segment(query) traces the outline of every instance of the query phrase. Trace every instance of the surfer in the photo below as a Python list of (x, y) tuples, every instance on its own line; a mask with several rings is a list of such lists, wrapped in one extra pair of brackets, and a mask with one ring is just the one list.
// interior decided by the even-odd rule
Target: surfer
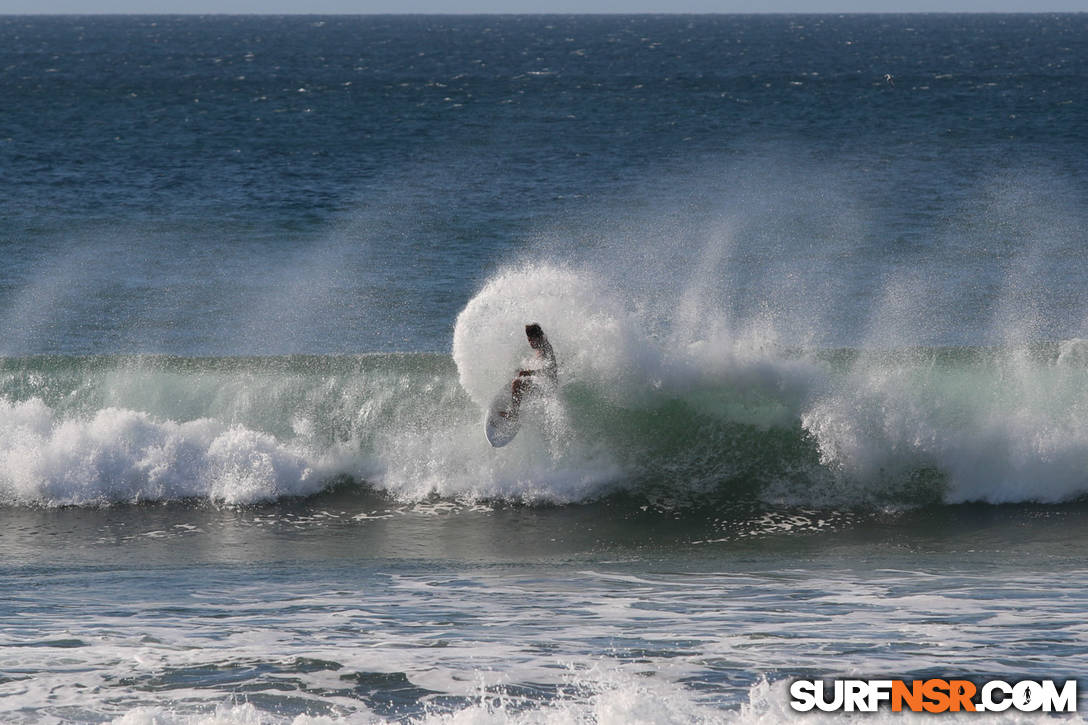
[(525, 331), (529, 346), (535, 351), (535, 357), (542, 362), (539, 367), (521, 369), (511, 385), (511, 406), (504, 416), (513, 419), (517, 418), (521, 404), (526, 397), (554, 391), (558, 386), (558, 368), (553, 348), (539, 324), (533, 323), (525, 325)]

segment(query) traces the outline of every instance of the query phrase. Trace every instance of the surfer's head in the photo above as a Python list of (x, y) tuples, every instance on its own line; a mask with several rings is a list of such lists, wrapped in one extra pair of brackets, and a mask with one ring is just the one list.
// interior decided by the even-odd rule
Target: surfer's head
[(535, 347), (545, 341), (545, 336), (539, 324), (535, 323), (525, 325), (525, 333), (531, 347)]

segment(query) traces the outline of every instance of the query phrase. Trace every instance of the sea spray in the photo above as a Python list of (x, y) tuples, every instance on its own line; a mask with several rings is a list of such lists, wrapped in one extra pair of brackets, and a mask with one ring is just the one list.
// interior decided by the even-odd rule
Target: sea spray
[(540, 324), (554, 347), (560, 367), (561, 385), (579, 382), (612, 390), (620, 389), (620, 385), (606, 385), (609, 381), (620, 382), (633, 376), (624, 372), (640, 362), (640, 353), (650, 349), (634, 327), (635, 319), (621, 304), (625, 301), (590, 273), (580, 273), (551, 265), (528, 265), (496, 274), (468, 303), (458, 316), (454, 330), (452, 352), (461, 385), (478, 405), (485, 408), (499, 388), (513, 378), (531, 352), (525, 339), (524, 326), (532, 321)]

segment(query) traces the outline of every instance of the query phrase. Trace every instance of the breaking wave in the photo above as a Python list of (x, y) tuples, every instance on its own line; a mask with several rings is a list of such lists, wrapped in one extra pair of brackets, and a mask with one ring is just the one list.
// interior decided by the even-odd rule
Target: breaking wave
[[(406, 502), (434, 497), (550, 504), (583, 501), (621, 491), (678, 503), (740, 498), (798, 505), (856, 506), (967, 502), (1067, 501), (1088, 494), (1088, 341), (1017, 347), (804, 350), (783, 347), (756, 326), (735, 334), (709, 325), (663, 328), (608, 283), (560, 267), (538, 266), (499, 273), (470, 301), (457, 320), (452, 353), (242, 358), (110, 357), (31, 357), (0, 360), (0, 497), (10, 505), (80, 505), (185, 499), (241, 504), (316, 494), (348, 477)], [(521, 435), (507, 448), (491, 449), (481, 431), (483, 408), (529, 353), (521, 331), (526, 320), (543, 324), (559, 357), (562, 387), (556, 399), (528, 411)]]

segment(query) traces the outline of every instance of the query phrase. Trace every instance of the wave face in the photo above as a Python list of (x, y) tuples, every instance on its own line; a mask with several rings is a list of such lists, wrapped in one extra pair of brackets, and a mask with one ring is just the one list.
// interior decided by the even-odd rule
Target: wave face
[[(620, 492), (666, 507), (744, 500), (803, 506), (877, 506), (969, 502), (1067, 501), (1088, 494), (1088, 341), (1009, 347), (809, 350), (779, 346), (770, 331), (753, 324), (738, 332), (705, 324), (663, 327), (618, 288), (594, 276), (539, 264), (496, 273), (456, 320), (452, 356), (425, 354), (240, 358), (117, 357), (31, 357), (0, 360), (0, 499), (11, 505), (82, 505), (186, 499), (242, 504), (313, 495), (350, 478), (406, 502), (433, 498), (560, 504), (594, 499)], [(539, 321), (554, 344), (561, 370), (560, 395), (528, 405), (522, 432), (509, 447), (492, 450), (482, 434), (483, 410), (530, 353), (521, 332), (525, 321)]]

